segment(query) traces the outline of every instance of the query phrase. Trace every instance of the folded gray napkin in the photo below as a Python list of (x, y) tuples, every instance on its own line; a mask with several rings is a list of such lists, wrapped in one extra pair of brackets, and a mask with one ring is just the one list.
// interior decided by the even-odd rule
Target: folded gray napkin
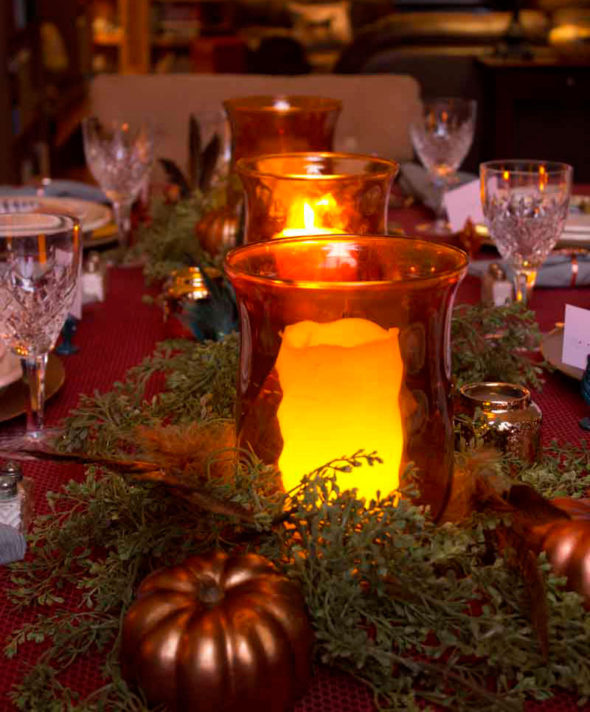
[[(538, 272), (536, 286), (543, 287), (555, 287), (590, 286), (590, 254), (574, 254), (570, 255), (554, 254), (549, 256)], [(470, 274), (481, 277), (483, 276), (492, 262), (498, 262), (497, 260), (476, 260), (471, 262), (468, 269)], [(512, 279), (512, 271), (506, 263), (499, 262), (509, 279)]]
[[(67, 197), (96, 202), (109, 203), (103, 191), (99, 187), (91, 185), (78, 181), (57, 179), (59, 180), (50, 180), (43, 188), (43, 195), (49, 197)], [(0, 185), (0, 196), (5, 197), (12, 197), (16, 198), (33, 196), (37, 194), (37, 186), (20, 186)]]
[[(398, 183), (404, 194), (413, 196), (417, 200), (431, 209), (435, 210), (440, 200), (440, 192), (434, 187), (431, 176), (428, 173), (420, 164), (413, 162), (401, 163)], [(453, 180), (452, 187), (456, 187), (470, 181), (474, 180), (477, 176), (469, 173), (462, 172), (458, 172)]]
[(0, 564), (4, 564), (24, 559), (26, 550), (26, 542), (24, 536), (15, 528), (0, 522)]

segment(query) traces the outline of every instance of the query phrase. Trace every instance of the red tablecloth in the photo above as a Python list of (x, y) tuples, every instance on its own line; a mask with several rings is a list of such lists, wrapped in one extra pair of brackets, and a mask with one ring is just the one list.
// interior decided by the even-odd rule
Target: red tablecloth
[[(155, 344), (164, 337), (161, 312), (155, 307), (142, 304), (143, 281), (140, 272), (134, 269), (111, 270), (106, 303), (87, 306), (75, 337), (81, 352), (65, 359), (66, 379), (63, 388), (47, 405), (47, 422), (49, 426), (56, 424), (76, 403), (80, 394), (109, 389), (114, 381), (122, 377), (127, 369), (137, 363), (152, 350)], [(577, 424), (586, 409), (578, 392), (579, 384), (558, 373), (549, 376), (545, 389), (534, 396), (544, 412), (544, 440), (557, 438), (563, 441), (579, 441), (584, 434)], [(320, 669), (315, 676), (311, 689), (297, 707), (297, 712), (365, 712), (373, 709), (371, 694), (365, 687), (351, 679), (333, 671)], [(534, 304), (543, 328), (550, 328), (556, 320), (562, 320), (565, 302), (590, 309), (590, 289), (566, 290), (539, 290), (535, 293)], [(73, 466), (66, 468), (47, 465), (30, 465), (25, 467), (25, 474), (35, 479), (35, 504), (37, 512), (45, 511), (45, 491), (57, 489), (69, 477), (82, 477), (81, 468)], [(40, 647), (28, 642), (15, 659), (0, 662), (0, 710), (13, 710), (6, 695), (12, 684), (20, 680), (26, 669), (39, 655)], [(72, 667), (64, 679), (66, 683), (82, 692), (95, 688), (99, 682), (100, 659), (96, 656), (90, 656)], [(6, 600), (5, 591), (7, 575), (5, 570), (0, 572), (0, 641), (4, 641), (10, 632), (19, 624), (30, 618), (28, 614), (16, 614)], [(559, 712), (579, 710), (574, 699), (562, 696), (543, 705), (531, 704), (526, 709)], [(467, 278), (461, 287), (460, 298), (466, 301), (476, 301), (479, 295), (479, 283), (474, 278)], [(25, 427), (23, 418), (1, 427)]]

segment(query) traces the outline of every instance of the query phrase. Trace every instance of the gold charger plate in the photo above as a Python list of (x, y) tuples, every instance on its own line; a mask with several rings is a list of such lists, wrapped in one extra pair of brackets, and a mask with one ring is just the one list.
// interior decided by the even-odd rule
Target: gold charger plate
[(563, 327), (559, 326), (542, 336), (541, 345), (541, 351), (545, 359), (555, 368), (565, 374), (577, 380), (581, 380), (583, 376), (583, 370), (563, 363), (561, 359), (562, 355), (563, 341)]
[[(26, 413), (29, 399), (29, 390), (23, 378), (9, 385), (0, 392), (0, 422), (6, 421)], [(52, 352), (49, 356), (46, 373), (46, 401), (50, 398), (60, 389), (64, 382), (65, 378), (65, 370), (62, 361)]]
[(83, 246), (85, 249), (98, 247), (118, 242), (118, 230), (116, 224), (113, 222), (109, 222), (108, 224), (84, 235)]

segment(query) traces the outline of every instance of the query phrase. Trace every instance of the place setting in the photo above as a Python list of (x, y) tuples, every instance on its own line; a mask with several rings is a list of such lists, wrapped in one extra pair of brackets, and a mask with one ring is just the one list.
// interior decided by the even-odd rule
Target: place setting
[[(185, 163), (162, 156), (152, 118), (85, 116), (81, 125), (86, 164), (110, 204), (49, 195), (0, 197), (0, 421), (17, 415), (12, 389), (22, 389), (19, 414), (28, 414), (0, 431), (0, 550), (6, 648), (14, 701), (73, 699), (79, 666), (86, 666), (75, 698), (92, 709), (305, 710), (346, 690), (354, 709), (520, 710), (532, 703), (549, 712), (554, 701), (576, 704), (590, 694), (587, 657), (590, 463), (584, 429), (590, 405), (590, 344), (582, 343), (589, 313), (582, 253), (576, 286), (553, 272), (556, 287), (568, 291), (562, 352), (540, 332), (554, 300), (548, 275), (566, 233), (581, 234), (587, 204), (577, 196), (572, 166), (562, 161), (507, 158), (482, 162), (473, 181), (458, 173), (473, 141), (478, 106), (457, 96), (423, 101), (406, 130), (425, 171), (413, 173), (391, 157), (338, 150), (335, 127), (348, 102), (324, 94), (229, 94), (223, 101), (232, 138), (228, 159), (222, 135), (205, 133), (199, 113), (188, 115)], [(117, 243), (91, 254), (85, 233), (98, 231), (115, 218)], [(416, 188), (418, 178), (433, 201), (401, 206), (393, 196)], [(87, 392), (58, 391), (71, 368), (83, 370)], [(548, 365), (578, 363), (565, 385)], [(474, 239), (481, 224), (499, 257)], [(60, 421), (44, 403), (62, 398)], [(457, 233), (470, 230), (471, 242), (458, 246)], [(388, 227), (403, 213), (403, 234)], [(54, 356), (65, 343), (77, 356)], [(28, 652), (43, 640), (44, 653)]]

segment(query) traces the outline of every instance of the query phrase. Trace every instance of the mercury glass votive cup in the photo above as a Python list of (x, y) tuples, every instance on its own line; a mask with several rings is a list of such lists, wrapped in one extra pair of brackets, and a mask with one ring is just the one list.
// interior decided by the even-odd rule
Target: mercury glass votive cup
[(301, 152), (297, 153), (266, 155), (242, 159), (236, 165), (236, 171), (242, 182), (246, 197), (246, 219), (244, 241), (248, 243), (280, 238), (299, 237), (310, 235), (351, 234), (385, 234), (387, 227), (387, 210), (391, 186), (400, 166), (393, 161), (360, 154)]
[(332, 151), (336, 123), (342, 107), (341, 101), (335, 99), (316, 96), (282, 95), (255, 95), (228, 99), (223, 104), (231, 127), (232, 145), (232, 164), (241, 158), (263, 154), (299, 151)]
[(238, 382), (237, 431), (239, 444), (279, 469), (286, 492), (297, 486), (302, 476), (337, 458), (352, 455), (358, 451), (377, 452), (383, 463), (337, 474), (340, 489), (357, 488), (359, 496), (368, 500), (406, 487), (405, 466), (415, 462), (421, 494), (418, 501), (429, 504), (435, 519), (443, 511), (450, 490), (453, 462), (453, 434), (450, 392), (450, 317), (456, 289), (467, 269), (467, 255), (454, 247), (414, 239), (349, 235), (304, 237), (261, 242), (237, 248), (226, 255), (225, 269), (236, 291), (241, 319), (241, 344)]

